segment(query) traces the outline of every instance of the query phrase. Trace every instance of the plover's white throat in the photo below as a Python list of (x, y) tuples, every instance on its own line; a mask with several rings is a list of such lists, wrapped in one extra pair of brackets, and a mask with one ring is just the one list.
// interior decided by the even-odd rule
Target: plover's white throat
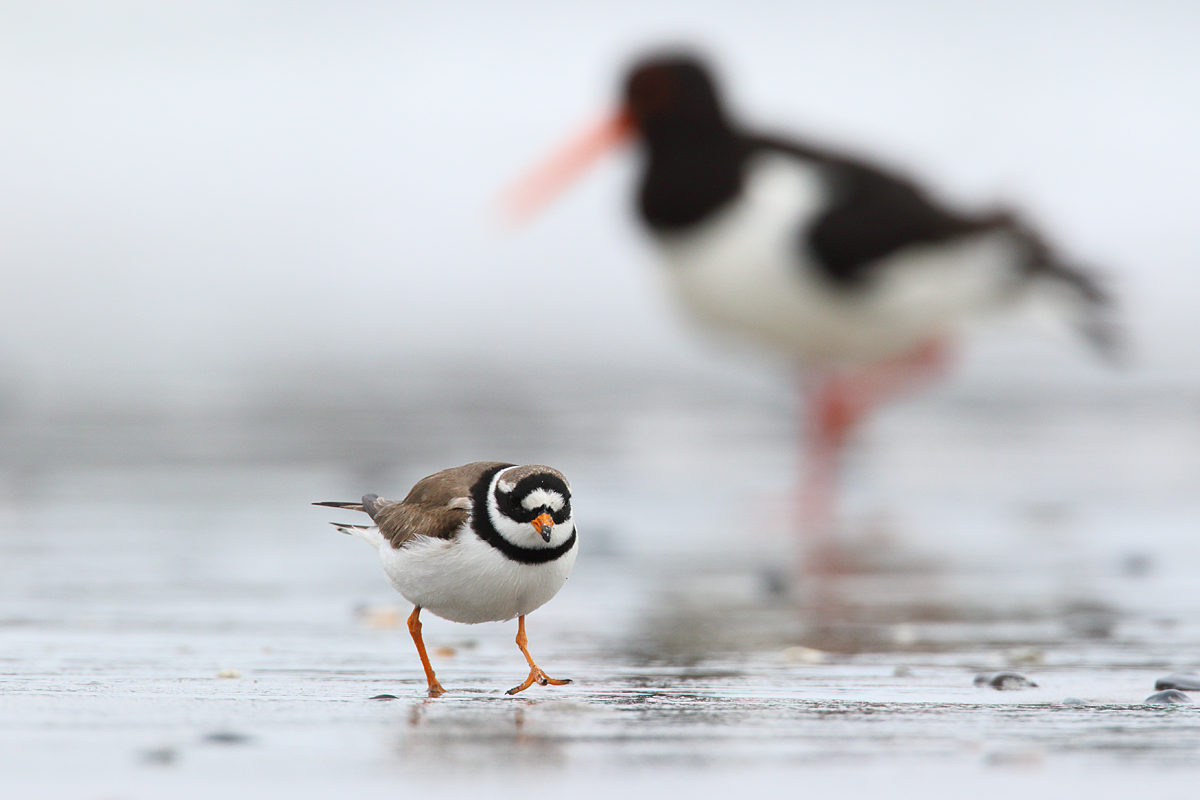
[(421, 635), (420, 612), (422, 608), (451, 621), (470, 623), (519, 619), (516, 642), (529, 664), (529, 678), (507, 693), (515, 694), (536, 683), (562, 685), (571, 681), (551, 679), (537, 666), (526, 647), (525, 616), (553, 598), (569, 576), (577, 554), (577, 535), (572, 515), (570, 487), (562, 473), (543, 465), (518, 466), (500, 462), (477, 462), (439, 472), (418, 482), (403, 501), (389, 501), (370, 493), (359, 503), (322, 502), (315, 505), (367, 512), (375, 524), (370, 526), (333, 523), (340, 531), (360, 537), (375, 547), (392, 586), (415, 606), (408, 624), (426, 673), (429, 695), (436, 698), (444, 692), (431, 667)]

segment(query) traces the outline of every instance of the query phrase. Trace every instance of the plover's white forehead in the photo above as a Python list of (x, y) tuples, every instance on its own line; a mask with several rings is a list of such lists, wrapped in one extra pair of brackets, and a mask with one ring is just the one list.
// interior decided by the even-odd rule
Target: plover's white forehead
[(553, 511), (560, 511), (566, 502), (561, 494), (555, 491), (539, 487), (532, 490), (521, 499), (521, 506), (528, 510), (544, 506), (549, 508)]

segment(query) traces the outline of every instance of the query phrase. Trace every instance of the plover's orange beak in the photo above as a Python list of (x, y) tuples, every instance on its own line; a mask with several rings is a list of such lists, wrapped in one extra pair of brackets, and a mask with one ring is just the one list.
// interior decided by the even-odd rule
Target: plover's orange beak
[(541, 536), (545, 542), (549, 542), (554, 523), (550, 514), (546, 513), (542, 513), (533, 520), (532, 524)]
[(615, 114), (582, 132), (504, 193), (501, 200), (502, 212), (509, 221), (517, 224), (525, 222), (576, 179), (602, 155), (631, 138), (635, 128), (632, 116), (623, 105)]

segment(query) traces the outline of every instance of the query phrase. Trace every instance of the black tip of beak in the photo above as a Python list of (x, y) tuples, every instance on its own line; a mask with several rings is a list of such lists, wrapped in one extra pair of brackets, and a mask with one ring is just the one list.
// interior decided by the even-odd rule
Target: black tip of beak
[(541, 528), (540, 533), (544, 541), (548, 543), (550, 541), (552, 532), (552, 527), (548, 525)]

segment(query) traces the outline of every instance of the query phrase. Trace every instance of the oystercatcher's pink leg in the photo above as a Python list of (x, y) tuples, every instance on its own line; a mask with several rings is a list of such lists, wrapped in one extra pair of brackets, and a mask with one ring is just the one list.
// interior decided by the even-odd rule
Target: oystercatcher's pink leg
[(951, 357), (946, 339), (938, 338), (926, 341), (905, 355), (851, 372), (829, 374), (806, 386), (803, 393), (807, 402), (807, 465), (800, 495), (800, 523), (804, 549), (801, 555), (802, 574), (826, 575), (846, 570), (847, 566), (835, 542), (836, 504), (843, 453), (850, 435), (872, 409), (897, 396), (919, 387), (943, 375)]

